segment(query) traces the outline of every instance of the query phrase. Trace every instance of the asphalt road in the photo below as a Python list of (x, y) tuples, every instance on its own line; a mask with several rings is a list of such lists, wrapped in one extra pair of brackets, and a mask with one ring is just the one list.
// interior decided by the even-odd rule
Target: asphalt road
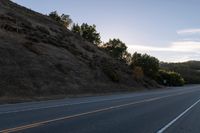
[(8, 105), (0, 105), (0, 132), (38, 133), (166, 133), (200, 133), (200, 85), (192, 85), (188, 86), (175, 88), (169, 88), (162, 90), (157, 90), (134, 93), (115, 94), (113, 95), (65, 99), (40, 102), (33, 102)]

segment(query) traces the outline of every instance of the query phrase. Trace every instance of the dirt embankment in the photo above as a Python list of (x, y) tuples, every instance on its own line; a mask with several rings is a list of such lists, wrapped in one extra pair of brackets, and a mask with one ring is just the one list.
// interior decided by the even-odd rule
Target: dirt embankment
[(1, 0), (0, 3), (0, 97), (10, 96), (11, 97), (37, 97), (57, 95), (64, 95), (88, 93), (97, 93), (128, 90), (133, 90), (137, 88), (141, 88), (155, 86), (158, 84), (148, 79), (141, 81), (135, 81), (132, 71), (126, 64), (112, 58), (97, 47), (74, 34), (46, 16), (30, 10), (16, 4), (8, 0)]

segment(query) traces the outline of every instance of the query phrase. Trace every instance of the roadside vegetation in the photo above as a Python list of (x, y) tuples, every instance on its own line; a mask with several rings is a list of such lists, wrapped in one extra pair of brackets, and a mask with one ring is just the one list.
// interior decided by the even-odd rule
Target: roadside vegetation
[[(162, 63), (155, 57), (145, 54), (138, 53), (136, 52), (132, 54), (127, 51), (127, 47), (126, 44), (119, 39), (117, 38), (111, 39), (107, 42), (106, 43), (102, 43), (100, 33), (98, 33), (96, 29), (96, 25), (90, 25), (86, 23), (80, 24), (82, 25), (77, 24), (73, 24), (71, 28), (69, 28), (72, 23), (72, 21), (69, 15), (62, 14), (60, 17), (56, 11), (49, 13), (49, 17), (58, 22), (67, 28), (68, 28), (75, 34), (76, 34), (80, 36), (87, 41), (99, 47), (100, 49), (108, 54), (115, 59), (121, 61), (121, 63), (125, 63), (131, 68), (133, 76), (136, 80), (141, 80), (146, 77), (147, 77), (158, 82), (157, 83), (167, 86), (181, 86), (185, 84), (185, 80), (184, 79), (180, 73), (182, 73), (182, 71), (180, 70), (174, 69), (175, 64), (170, 64)], [(119, 82), (119, 76), (112, 67), (114, 67), (112, 65), (104, 64), (103, 65), (103, 69), (104, 73), (110, 77), (112, 81), (117, 82)], [(179, 67), (178, 63), (176, 64), (178, 69)], [(190, 83), (187, 79), (186, 83)]]
[(169, 71), (162, 69), (160, 69), (158, 73), (157, 79), (158, 83), (168, 86), (180, 86), (184, 85), (185, 82), (181, 75), (178, 73), (173, 71)]
[(200, 61), (187, 61), (189, 62), (175, 63), (167, 63), (161, 62), (160, 65), (162, 69), (165, 69), (171, 71), (175, 71), (181, 74), (185, 80), (185, 83), (188, 84), (200, 84)]

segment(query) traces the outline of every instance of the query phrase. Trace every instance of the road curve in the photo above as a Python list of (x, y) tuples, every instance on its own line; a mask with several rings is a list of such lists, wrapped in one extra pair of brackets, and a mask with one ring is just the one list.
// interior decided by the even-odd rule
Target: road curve
[(76, 98), (38, 102), (33, 102), (25, 103), (0, 105), (0, 133), (16, 132), (33, 133), (166, 133), (200, 133), (200, 127), (199, 125), (200, 121), (200, 85), (191, 85), (182, 87), (172, 88), (134, 93), (129, 93), (100, 96), (80, 98)]

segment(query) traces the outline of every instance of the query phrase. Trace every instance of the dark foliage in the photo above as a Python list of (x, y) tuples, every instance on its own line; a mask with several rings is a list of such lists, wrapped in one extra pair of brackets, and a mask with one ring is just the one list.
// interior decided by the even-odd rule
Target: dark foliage
[(199, 84), (200, 82), (200, 61), (188, 61), (190, 62), (176, 63), (163, 63), (163, 61), (160, 65), (160, 67), (171, 71), (175, 71), (181, 74), (185, 80), (186, 83), (189, 84)]
[(146, 54), (142, 54), (135, 52), (137, 53), (135, 53), (132, 55), (131, 66), (133, 68), (137, 66), (141, 67), (145, 75), (151, 78), (155, 78), (158, 72), (159, 68), (159, 60), (156, 58)]
[(72, 20), (69, 15), (64, 14), (60, 15), (62, 16), (58, 15), (57, 11), (54, 11), (50, 13), (49, 16), (49, 17), (58, 22), (62, 24), (67, 28), (69, 27), (72, 22)]
[(79, 35), (85, 39), (89, 42), (94, 43), (92, 44), (99, 45), (101, 42), (100, 33), (97, 33), (96, 28), (96, 26), (94, 25), (88, 25), (87, 23), (83, 23), (80, 27), (78, 24), (74, 24), (72, 27), (71, 31)]
[(119, 39), (113, 39), (111, 40), (110, 38), (109, 42), (105, 43), (103, 46), (104, 49), (113, 57), (117, 59), (123, 59), (123, 55), (127, 54), (127, 46)]
[(184, 80), (179, 73), (171, 71), (167, 71), (162, 69), (160, 70), (159, 71), (157, 78), (157, 82), (164, 85), (169, 86), (180, 86), (184, 85), (185, 81)]

